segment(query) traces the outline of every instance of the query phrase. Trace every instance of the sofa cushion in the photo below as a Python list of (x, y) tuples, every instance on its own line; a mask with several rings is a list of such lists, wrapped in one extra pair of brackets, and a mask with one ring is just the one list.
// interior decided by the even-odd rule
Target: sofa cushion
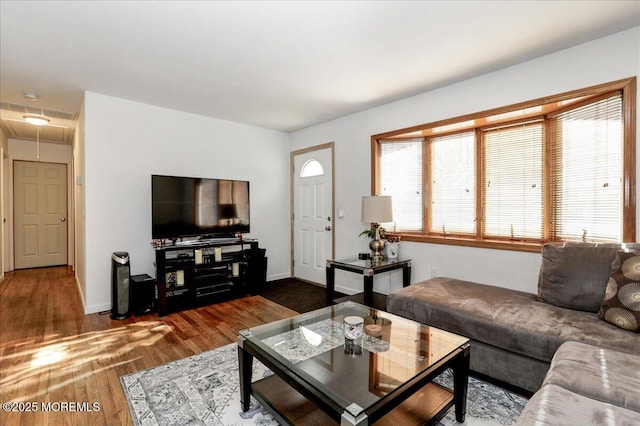
[(600, 344), (628, 352), (637, 352), (640, 341), (640, 336), (618, 328), (599, 319), (596, 313), (565, 309), (537, 300), (535, 294), (443, 277), (438, 277), (396, 290), (389, 294), (387, 300), (387, 310), (392, 313), (410, 318), (420, 322), (450, 331), (499, 348), (550, 363), (557, 348), (566, 341), (573, 340), (596, 345)]
[(470, 352), (470, 368), (474, 373), (478, 373), (515, 386), (522, 389), (532, 392), (537, 391), (541, 386), (549, 367), (549, 362), (543, 361), (536, 359), (487, 344), (470, 338), (471, 351)]
[(637, 392), (640, 388), (640, 355), (621, 352), (602, 347), (593, 346), (577, 342), (567, 342), (560, 346), (553, 359), (543, 384), (553, 384), (586, 397), (609, 403), (640, 412), (640, 399)]
[(603, 319), (623, 329), (640, 333), (640, 254), (633, 251), (619, 251), (616, 256), (612, 266), (611, 274), (605, 291), (605, 295), (598, 315)]
[(516, 424), (521, 426), (542, 425), (556, 426), (561, 425), (640, 425), (640, 413), (616, 405), (594, 400), (552, 384), (546, 384), (537, 392), (533, 396), (525, 407)]
[(620, 246), (619, 244), (566, 243), (550, 243), (544, 245), (542, 249), (542, 261), (538, 285), (538, 295), (539, 299), (560, 307), (598, 313), (611, 270), (611, 265)]

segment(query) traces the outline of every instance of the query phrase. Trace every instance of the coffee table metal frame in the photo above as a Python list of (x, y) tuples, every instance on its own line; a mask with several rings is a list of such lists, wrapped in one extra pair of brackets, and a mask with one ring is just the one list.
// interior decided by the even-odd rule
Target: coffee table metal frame
[[(334, 312), (352, 307), (375, 310), (353, 302), (346, 302), (306, 314), (241, 331), (238, 338), (238, 351), (241, 407), (243, 411), (248, 411), (251, 394), (264, 406), (268, 409), (280, 423), (293, 424), (268, 401), (253, 389), (252, 376), (253, 359), (256, 358), (294, 389), (321, 409), (342, 426), (367, 425), (374, 423), (432, 381), (436, 377), (447, 368), (453, 369), (453, 399), (447, 403), (433, 420), (439, 420), (451, 406), (455, 406), (455, 414), (457, 422), (464, 422), (466, 411), (467, 386), (469, 374), (470, 345), (468, 341), (460, 336), (462, 344), (446, 355), (400, 385), (394, 391), (383, 396), (372, 405), (364, 409), (355, 403), (347, 405), (341, 404), (328, 394), (332, 393), (298, 372), (288, 363), (268, 349), (266, 350), (259, 337), (254, 336), (254, 331), (259, 334), (260, 328), (278, 323), (288, 324), (295, 328), (311, 318), (318, 318), (319, 312), (326, 310), (328, 318), (332, 318)], [(412, 321), (399, 317), (395, 317), (405, 321)], [(393, 315), (385, 313), (386, 316), (394, 317)]]

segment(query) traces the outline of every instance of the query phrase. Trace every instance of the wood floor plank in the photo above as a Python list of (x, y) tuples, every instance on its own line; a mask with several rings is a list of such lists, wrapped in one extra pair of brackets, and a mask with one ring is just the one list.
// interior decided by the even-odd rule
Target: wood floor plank
[(132, 421), (127, 403), (119, 380), (121, 376), (236, 342), (238, 330), (296, 315), (293, 311), (259, 296), (253, 296), (170, 314), (160, 318), (154, 313), (118, 321), (111, 320), (109, 313), (84, 315), (72, 269), (65, 267), (56, 267), (17, 271), (5, 274), (5, 279), (0, 285), (0, 402), (35, 402), (37, 407), (59, 407), (63, 403), (99, 403), (99, 410), (85, 412), (49, 411), (0, 413), (0, 425), (130, 425)]

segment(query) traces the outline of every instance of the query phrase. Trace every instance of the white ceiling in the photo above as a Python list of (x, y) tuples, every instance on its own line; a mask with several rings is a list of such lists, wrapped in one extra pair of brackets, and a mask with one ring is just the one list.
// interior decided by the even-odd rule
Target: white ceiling
[[(37, 107), (78, 114), (85, 90), (188, 112), (289, 132), (503, 68), (584, 42), (640, 25), (640, 1), (236, 1), (56, 1), (0, 1), (0, 101), (33, 106), (22, 98), (25, 91), (41, 95)], [(14, 114), (2, 109), (3, 129), (9, 128), (6, 116)]]

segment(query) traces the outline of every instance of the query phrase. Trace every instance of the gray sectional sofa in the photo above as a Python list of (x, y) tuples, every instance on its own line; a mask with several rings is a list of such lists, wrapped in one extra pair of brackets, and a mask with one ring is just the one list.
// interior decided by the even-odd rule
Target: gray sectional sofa
[(566, 425), (640, 425), (640, 356), (601, 347), (571, 341), (562, 344), (555, 354), (542, 386), (533, 396), (518, 419), (517, 426), (547, 425), (551, 426)]
[(640, 352), (640, 333), (620, 328), (600, 318), (598, 314), (609, 280), (612, 264), (621, 248), (640, 249), (640, 245), (574, 243), (570, 244), (548, 244), (543, 247), (537, 295), (519, 291), (449, 278), (433, 278), (392, 292), (387, 298), (387, 311), (471, 338), (471, 370), (533, 392), (540, 389), (555, 353), (564, 342), (573, 341), (593, 346), (600, 346), (638, 356)]

